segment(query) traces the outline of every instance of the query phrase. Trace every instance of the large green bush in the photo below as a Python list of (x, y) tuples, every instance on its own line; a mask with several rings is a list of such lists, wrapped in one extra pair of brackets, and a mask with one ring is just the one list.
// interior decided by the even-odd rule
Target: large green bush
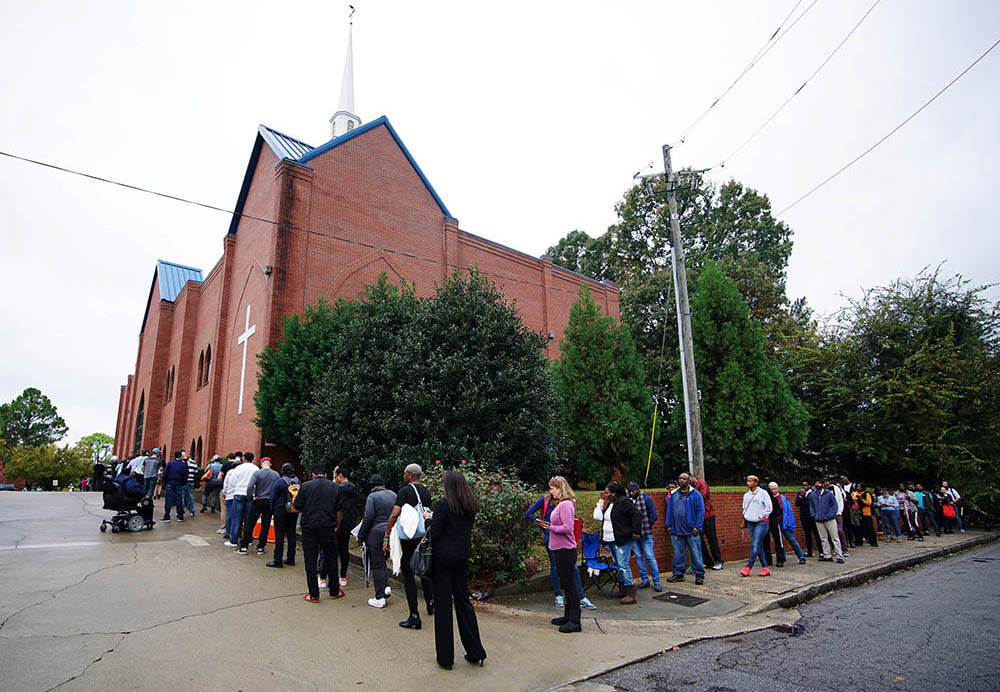
[[(482, 504), (471, 535), (471, 556), (470, 573), (473, 578), (496, 584), (510, 583), (525, 577), (525, 559), (533, 539), (532, 524), (523, 517), (533, 498), (529, 487), (517, 479), (514, 473), (500, 469), (475, 468), (475, 464), (459, 462), (458, 466)], [(435, 461), (425, 472), (422, 481), (430, 490), (435, 503), (444, 496), (442, 480), (447, 467), (439, 461)]]

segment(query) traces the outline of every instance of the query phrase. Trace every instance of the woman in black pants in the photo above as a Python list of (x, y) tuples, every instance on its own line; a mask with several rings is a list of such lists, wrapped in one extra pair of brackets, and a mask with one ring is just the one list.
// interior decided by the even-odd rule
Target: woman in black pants
[(453, 600), (460, 637), (465, 651), (465, 659), (471, 663), (483, 663), (487, 656), (481, 642), (475, 611), (469, 599), (468, 581), (471, 532), (480, 504), (462, 474), (456, 471), (448, 471), (443, 476), (444, 498), (435, 505), (430, 530), (432, 542), (432, 579), (435, 605), (434, 615), (436, 659), (439, 666), (451, 670), (454, 660), (454, 635), (452, 621), (452, 604)]

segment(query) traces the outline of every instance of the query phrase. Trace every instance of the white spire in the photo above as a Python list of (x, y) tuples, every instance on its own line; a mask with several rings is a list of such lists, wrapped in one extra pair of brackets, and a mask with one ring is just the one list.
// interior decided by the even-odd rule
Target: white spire
[(344, 134), (362, 123), (360, 118), (354, 114), (353, 52), (353, 19), (354, 7), (350, 4), (349, 33), (338, 110), (330, 119), (333, 138)]

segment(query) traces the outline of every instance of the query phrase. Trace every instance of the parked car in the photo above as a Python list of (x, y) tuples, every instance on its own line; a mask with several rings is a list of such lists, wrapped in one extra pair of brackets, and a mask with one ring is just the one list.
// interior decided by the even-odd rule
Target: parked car
[(0, 483), (0, 491), (14, 491), (17, 489), (13, 483)]

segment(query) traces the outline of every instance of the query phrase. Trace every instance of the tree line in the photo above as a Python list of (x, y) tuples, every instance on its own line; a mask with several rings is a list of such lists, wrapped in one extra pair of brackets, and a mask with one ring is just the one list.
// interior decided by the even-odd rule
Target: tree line
[(0, 406), (0, 467), (7, 482), (27, 481), (46, 489), (54, 487), (64, 488), (92, 474), (94, 464), (107, 462), (111, 454), (114, 439), (105, 433), (94, 433), (80, 439), (76, 445), (55, 445), (66, 436), (68, 428), (49, 398), (36, 388), (29, 387), (13, 400)]

